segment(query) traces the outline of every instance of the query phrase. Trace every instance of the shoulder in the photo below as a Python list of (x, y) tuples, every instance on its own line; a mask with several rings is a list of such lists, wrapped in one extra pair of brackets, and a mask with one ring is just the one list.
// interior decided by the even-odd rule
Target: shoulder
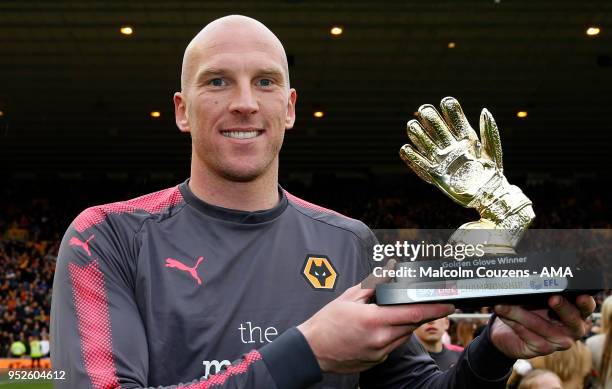
[(369, 227), (362, 222), (339, 213), (333, 210), (311, 203), (292, 194), (285, 190), (283, 190), (290, 206), (294, 208), (304, 216), (314, 221), (326, 224), (332, 227), (342, 229), (353, 234), (363, 241), (371, 244), (375, 239), (373, 234)]
[(443, 347), (446, 350), (459, 354), (463, 352), (464, 348), (460, 346), (451, 344), (444, 344)]
[(183, 203), (183, 198), (178, 186), (176, 186), (151, 193), (127, 200), (89, 207), (80, 213), (72, 222), (72, 226), (77, 232), (81, 233), (94, 227), (99, 227), (103, 224), (123, 225), (129, 229), (136, 230), (147, 219), (153, 217), (163, 217), (168, 214), (179, 205)]

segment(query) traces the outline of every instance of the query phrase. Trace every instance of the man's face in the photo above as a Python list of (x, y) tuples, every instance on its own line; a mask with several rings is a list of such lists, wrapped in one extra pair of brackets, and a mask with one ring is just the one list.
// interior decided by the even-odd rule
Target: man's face
[(415, 332), (421, 341), (432, 344), (436, 343), (440, 341), (445, 331), (448, 329), (449, 323), (447, 318), (442, 318), (426, 323), (417, 328)]
[(288, 87), (289, 82), (282, 48), (270, 41), (269, 37), (247, 26), (215, 30), (194, 49), (190, 58), (188, 79), (184, 83), (182, 93), (175, 94), (175, 106), (179, 128), (183, 131), (191, 133), (192, 139), (193, 157), (202, 162), (199, 166), (216, 175), (232, 181), (245, 182), (251, 181), (276, 168), (285, 130), (294, 126), (296, 92)]

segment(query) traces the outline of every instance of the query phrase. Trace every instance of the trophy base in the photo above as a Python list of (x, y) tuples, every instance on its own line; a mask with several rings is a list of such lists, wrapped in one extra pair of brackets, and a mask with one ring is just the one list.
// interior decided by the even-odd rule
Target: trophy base
[(530, 308), (548, 308), (548, 300), (550, 296), (557, 295), (561, 295), (569, 301), (573, 303), (578, 296), (583, 294), (594, 295), (602, 291), (602, 289), (588, 290), (562, 290), (522, 291), (516, 290), (504, 295), (499, 293), (494, 290), (484, 290), (477, 293), (470, 293), (469, 297), (462, 297), (458, 294), (453, 295), (448, 292), (435, 293), (435, 290), (420, 290), (427, 292), (420, 295), (419, 289), (406, 289), (394, 287), (388, 287), (384, 284), (376, 286), (376, 293), (375, 304), (383, 306), (405, 304), (420, 304), (429, 303), (452, 304), (459, 309), (473, 309), (500, 304), (513, 305), (518, 305)]
[[(476, 308), (501, 304), (519, 305), (542, 308), (548, 306), (548, 298), (553, 295), (562, 295), (574, 302), (577, 295), (586, 294), (593, 295), (606, 288), (609, 283), (601, 267), (592, 261), (579, 261), (573, 250), (551, 249), (547, 251), (529, 252), (521, 256), (513, 255), (501, 255), (467, 258), (461, 261), (449, 259), (398, 262), (390, 275), (392, 281), (376, 284), (376, 302), (380, 305), (435, 303), (452, 303), (458, 308)], [(373, 275), (383, 274), (381, 268), (374, 268)]]

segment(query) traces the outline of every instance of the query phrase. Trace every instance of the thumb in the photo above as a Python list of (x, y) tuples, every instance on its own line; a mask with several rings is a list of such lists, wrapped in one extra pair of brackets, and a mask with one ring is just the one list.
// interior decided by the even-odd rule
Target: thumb
[[(357, 302), (365, 304), (375, 295), (376, 285), (386, 283), (390, 281), (393, 278), (387, 275), (388, 272), (382, 272), (385, 276), (381, 277), (377, 277), (372, 274), (368, 275), (362, 282), (346, 290), (339, 298), (340, 300)], [(390, 259), (383, 268), (383, 270), (391, 270), (395, 268), (396, 264), (396, 260)]]

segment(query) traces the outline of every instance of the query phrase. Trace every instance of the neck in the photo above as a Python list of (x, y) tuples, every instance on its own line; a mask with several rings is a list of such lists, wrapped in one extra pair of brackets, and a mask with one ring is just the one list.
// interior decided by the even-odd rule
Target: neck
[(231, 181), (215, 174), (208, 169), (204, 168), (199, 168), (193, 163), (191, 169), (191, 177), (189, 183), (189, 188), (195, 196), (207, 203), (217, 206), (230, 209), (250, 212), (269, 209), (273, 208), (279, 202), (278, 185), (278, 162), (276, 161), (269, 171), (252, 181), (246, 182), (241, 182)]
[(422, 342), (425, 349), (429, 352), (439, 353), (440, 352), (443, 350), (443, 345), (441, 341), (439, 341), (432, 343)]

